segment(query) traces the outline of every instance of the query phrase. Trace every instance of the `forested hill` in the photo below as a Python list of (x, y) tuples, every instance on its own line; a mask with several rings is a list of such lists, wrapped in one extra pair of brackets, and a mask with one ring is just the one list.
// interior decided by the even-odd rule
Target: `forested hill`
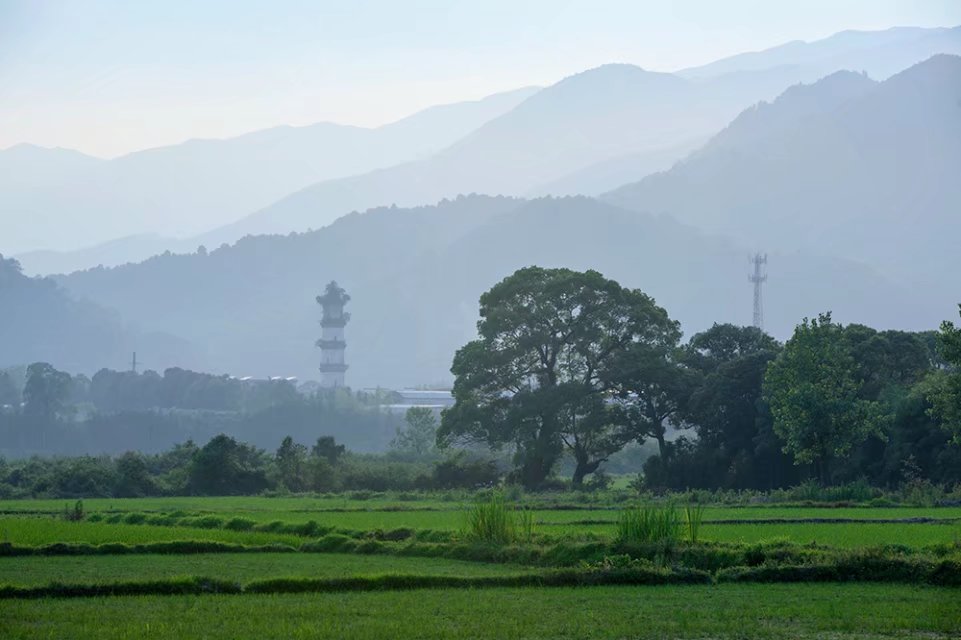
[(18, 262), (0, 257), (0, 368), (39, 361), (55, 362), (64, 369), (75, 371), (92, 371), (105, 366), (122, 367), (130, 358), (133, 350), (149, 351), (159, 360), (155, 366), (193, 359), (188, 346), (183, 342), (167, 336), (141, 332), (125, 327), (118, 314), (92, 302), (76, 299), (50, 278), (29, 278), (22, 274)]
[(608, 202), (640, 211), (662, 212), (709, 231), (721, 231), (747, 244), (781, 250), (815, 250), (849, 257), (867, 264), (892, 278), (941, 293), (947, 302), (958, 296), (957, 279), (946, 276), (961, 271), (957, 240), (961, 235), (961, 92), (961, 56), (938, 55), (878, 84), (851, 74), (831, 76), (810, 87), (789, 91), (774, 103), (747, 111), (700, 151), (667, 172), (656, 174), (602, 197)]
[[(446, 381), (454, 351), (474, 335), (479, 294), (520, 267), (533, 264), (597, 270), (629, 286), (642, 288), (684, 324), (687, 335), (723, 320), (746, 325), (751, 317), (751, 291), (746, 279), (748, 250), (666, 219), (631, 212), (587, 198), (525, 200), (472, 196), (414, 209), (383, 208), (344, 217), (327, 228), (308, 233), (245, 238), (233, 246), (186, 255), (161, 255), (139, 264), (107, 269), (99, 268), (58, 278), (68, 289), (120, 311), (123, 316), (147, 328), (171, 332), (204, 348), (203, 369), (243, 376), (293, 375), (316, 378), (319, 309), (313, 298), (334, 278), (350, 292), (352, 320), (347, 328), (348, 383), (356, 387), (379, 385), (396, 386)], [(880, 327), (931, 329), (943, 318), (924, 301), (857, 265), (806, 254), (771, 255), (771, 277), (767, 294), (767, 329), (783, 339), (800, 319), (830, 308), (841, 321), (861, 321)]]

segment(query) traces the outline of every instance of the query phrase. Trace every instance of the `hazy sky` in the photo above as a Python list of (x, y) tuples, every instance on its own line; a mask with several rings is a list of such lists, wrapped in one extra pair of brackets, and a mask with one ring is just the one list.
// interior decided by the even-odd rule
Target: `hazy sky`
[(438, 2), (393, 0), (286, 1), (212, 0), (0, 0), (0, 149), (21, 142), (73, 148), (105, 157), (196, 137), (224, 137), (279, 124), (306, 124), (324, 120), (369, 126), (391, 121), (429, 105), (478, 98), (499, 91), (532, 84), (544, 85), (581, 70), (609, 62), (630, 62), (652, 70), (671, 71), (744, 51), (761, 49), (797, 39), (814, 40), (844, 29), (879, 29), (897, 25), (952, 26), (961, 23), (961, 0), (657, 0), (487, 0)]

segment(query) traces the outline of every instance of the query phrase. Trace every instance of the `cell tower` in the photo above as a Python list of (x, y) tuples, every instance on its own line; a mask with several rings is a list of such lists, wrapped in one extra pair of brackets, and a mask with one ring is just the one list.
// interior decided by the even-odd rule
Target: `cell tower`
[(749, 274), (749, 281), (753, 283), (754, 287), (754, 295), (753, 326), (759, 329), (763, 329), (763, 308), (762, 285), (767, 279), (767, 275), (764, 271), (764, 267), (767, 263), (767, 254), (756, 253), (750, 259), (754, 269), (752, 274)]
[(321, 386), (325, 388), (337, 388), (345, 386), (345, 373), (348, 367), (345, 362), (344, 355), (346, 344), (344, 337), (344, 328), (350, 318), (350, 314), (344, 311), (344, 306), (350, 299), (343, 288), (339, 287), (335, 281), (331, 281), (326, 287), (325, 294), (316, 298), (317, 303), (322, 306), (323, 314), (320, 322), (322, 329), (322, 338), (315, 343), (321, 348), (321, 361), (319, 369), (321, 373)]

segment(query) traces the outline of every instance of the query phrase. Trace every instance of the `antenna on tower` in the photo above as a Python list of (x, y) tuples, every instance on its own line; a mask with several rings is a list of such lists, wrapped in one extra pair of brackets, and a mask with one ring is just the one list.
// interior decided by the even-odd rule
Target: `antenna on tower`
[(749, 274), (749, 281), (754, 284), (754, 295), (753, 326), (759, 329), (763, 329), (763, 308), (762, 285), (767, 279), (767, 275), (764, 270), (764, 267), (767, 263), (767, 254), (756, 253), (748, 259), (753, 264), (754, 268), (753, 273)]

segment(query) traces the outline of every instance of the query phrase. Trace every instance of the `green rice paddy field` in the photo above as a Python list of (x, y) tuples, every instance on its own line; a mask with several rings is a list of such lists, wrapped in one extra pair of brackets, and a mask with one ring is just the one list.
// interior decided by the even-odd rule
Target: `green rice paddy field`
[[(365, 497), (249, 497), (86, 500), (82, 521), (64, 519), (65, 500), (0, 501), (0, 638), (289, 638), (312, 637), (629, 638), (949, 637), (961, 637), (961, 588), (916, 584), (853, 582), (751, 584), (741, 583), (551, 587), (462, 586), (442, 590), (414, 584), (423, 577), (490, 578), (540, 575), (551, 567), (449, 559), (441, 549), (434, 557), (370, 551), (303, 553), (295, 550), (334, 530), (363, 541), (397, 529), (440, 532), (436, 546), (461, 543), (469, 499)], [(704, 507), (700, 543), (794, 543), (805, 548), (832, 548), (844, 553), (888, 546), (911, 554), (936, 553), (961, 562), (961, 507), (905, 507), (752, 505)], [(268, 579), (347, 581), (390, 576), (412, 579), (411, 586), (378, 586), (363, 592), (339, 583), (323, 592), (175, 595), (119, 595), (26, 597), (21, 589), (56, 584), (113, 586), (202, 576), (243, 585)], [(561, 498), (528, 502), (541, 542), (612, 545), (621, 504), (579, 504)], [(56, 550), (30, 555), (9, 554), (60, 543), (145, 545), (187, 541), (212, 541), (252, 547), (286, 545), (285, 549), (220, 553)]]
[(0, 603), (0, 637), (12, 640), (35, 638), (159, 639), (178, 638), (256, 638), (264, 640), (298, 638), (594, 638), (896, 638), (915, 637), (929, 639), (954, 638), (961, 629), (961, 609), (958, 605), (958, 590), (904, 586), (799, 584), (795, 585), (738, 585), (667, 587), (597, 587), (577, 589), (493, 589), (478, 591), (404, 591), (361, 593), (223, 596), (163, 596), (54, 600), (20, 600)]

